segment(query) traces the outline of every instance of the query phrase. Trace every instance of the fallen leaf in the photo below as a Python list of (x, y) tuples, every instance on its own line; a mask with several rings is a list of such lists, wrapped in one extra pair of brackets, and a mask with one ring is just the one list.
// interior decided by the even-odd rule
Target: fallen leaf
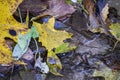
[(77, 47), (75, 46), (70, 46), (69, 43), (65, 43), (61, 45), (55, 49), (55, 53), (58, 54), (59, 53), (63, 53), (68, 52), (75, 49)]
[(24, 35), (19, 34), (21, 35), (18, 35), (18, 44), (22, 52), (26, 52), (28, 48), (30, 40), (31, 40), (31, 35), (28, 33)]
[(110, 30), (110, 31), (115, 38), (119, 41), (120, 41), (120, 24), (118, 23), (114, 23), (116, 24), (112, 24), (109, 26)]
[(48, 3), (48, 9), (46, 10), (42, 13), (39, 13), (41, 14), (37, 16), (33, 18), (32, 17), (32, 21), (37, 19), (43, 16), (45, 16), (49, 15), (55, 17), (57, 19), (68, 17), (70, 16), (68, 15), (71, 15), (74, 11), (75, 13), (75, 8), (74, 10), (73, 6), (69, 5), (64, 1), (66, 0), (50, 0), (46, 3)]
[(102, 76), (106, 79), (104, 80), (119, 80), (120, 79), (119, 75), (120, 77), (120, 73), (116, 71), (117, 72), (114, 72), (110, 69), (107, 67), (106, 67), (100, 71), (96, 70), (94, 71), (93, 76)]
[(48, 52), (48, 54), (47, 63), (50, 69), (50, 72), (54, 74), (54, 75), (61, 76), (62, 76), (60, 73), (59, 74), (57, 70), (59, 69), (57, 68), (62, 69), (62, 65), (59, 59), (53, 51), (52, 50)]
[(71, 38), (71, 34), (65, 31), (59, 31), (54, 29), (55, 18), (54, 20), (54, 18), (50, 18), (48, 22), (46, 23), (41, 24), (34, 22), (33, 21), (33, 26), (35, 26), (39, 32), (40, 34), (39, 38), (39, 42), (42, 42), (42, 45), (46, 47), (48, 50), (48, 55), (47, 62), (50, 69), (50, 72), (56, 75), (57, 75), (61, 76), (62, 75), (57, 72), (57, 68), (62, 69), (62, 66), (60, 61), (56, 54), (52, 51), (52, 49), (58, 47), (63, 44), (64, 44), (63, 40), (65, 40), (67, 38)]
[(13, 54), (12, 55), (16, 61), (17, 60), (19, 59), (25, 54), (23, 53), (27, 53), (25, 52), (29, 49), (28, 48), (31, 38), (34, 38), (39, 37), (39, 34), (36, 28), (37, 27), (31, 27), (31, 28), (30, 32), (27, 33), (23, 35), (19, 34), (18, 37), (18, 43), (15, 47), (13, 51)]
[(54, 29), (54, 24), (55, 20), (56, 19), (53, 18), (49, 19), (48, 23), (38, 24), (40, 23), (34, 22), (33, 21), (33, 26), (35, 26), (39, 32), (40, 36), (39, 37), (39, 42), (42, 42), (42, 45), (46, 47), (48, 50), (49, 51), (54, 48), (55, 48), (64, 43), (63, 40), (65, 40), (67, 38), (71, 38), (71, 34), (65, 31), (59, 31)]
[(48, 73), (49, 72), (49, 68), (47, 64), (45, 63), (47, 62), (42, 62), (42, 58), (39, 56), (35, 63), (35, 68), (40, 68), (41, 72), (44, 73)]
[(19, 45), (17, 44), (14, 48), (12, 55), (12, 58), (13, 56), (14, 60), (19, 60), (17, 59), (21, 58), (24, 53), (21, 49)]
[(12, 60), (13, 60), (11, 56), (12, 54), (12, 52), (6, 43), (5, 40), (6, 37), (12, 39), (16, 42), (17, 42), (17, 37), (19, 33), (23, 34), (27, 32), (28, 30), (27, 26), (24, 24), (22, 24), (16, 21), (12, 15), (15, 11), (18, 6), (22, 1), (23, 0), (16, 0), (18, 1), (14, 0), (6, 0), (4, 1), (0, 1), (0, 12), (1, 10), (0, 15), (1, 19), (0, 20), (0, 28), (1, 26), (0, 32), (0, 36), (1, 34), (0, 39), (1, 39), (0, 42), (1, 43), (0, 46), (0, 64), (4, 63), (4, 64), (12, 62)]
[(96, 4), (97, 4), (98, 8), (96, 12), (97, 13), (101, 15), (103, 21), (105, 21), (109, 12), (108, 13), (109, 6), (108, 8), (108, 3), (106, 3), (106, 0), (98, 0)]
[(34, 39), (38, 37), (39, 37), (39, 32), (38, 32), (36, 27), (32, 26), (31, 29), (30, 33), (32, 38), (34, 38)]
[[(34, 16), (36, 16), (40, 14), (42, 12), (46, 10), (48, 6), (47, 3), (48, 0), (43, 0), (45, 1), (41, 0), (35, 0), (37, 1), (31, 0), (23, 0), (23, 1), (19, 6), (19, 7), (21, 14), (22, 18), (25, 18), (28, 10), (30, 14)], [(19, 13), (16, 11), (14, 14), (14, 16), (19, 17)]]
[(95, 5), (95, 1), (93, 0), (83, 0), (83, 5), (85, 10), (88, 15), (88, 24), (89, 22), (88, 30), (92, 31), (93, 32), (98, 32), (99, 28), (99, 24), (100, 25), (98, 21), (96, 16), (95, 15), (95, 7), (96, 9)]

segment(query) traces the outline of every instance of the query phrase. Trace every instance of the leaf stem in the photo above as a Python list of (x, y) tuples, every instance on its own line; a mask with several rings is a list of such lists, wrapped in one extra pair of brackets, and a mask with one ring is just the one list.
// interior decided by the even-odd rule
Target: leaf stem
[(113, 51), (117, 45), (119, 41), (117, 40), (114, 45), (113, 47)]
[(18, 6), (18, 11), (20, 18), (20, 22), (23, 23), (22, 17), (21, 14), (20, 8)]
[(37, 42), (35, 38), (33, 38), (35, 42), (36, 48), (35, 59), (36, 62), (36, 59), (38, 51), (38, 46)]

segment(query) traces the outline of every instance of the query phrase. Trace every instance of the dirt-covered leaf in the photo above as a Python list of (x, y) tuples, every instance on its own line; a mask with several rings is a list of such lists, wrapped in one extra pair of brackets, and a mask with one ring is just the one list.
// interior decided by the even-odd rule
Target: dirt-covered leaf
[(9, 38), (13, 39), (16, 43), (17, 41), (17, 37), (19, 33), (23, 34), (27, 32), (27, 30), (28, 30), (26, 25), (24, 24), (22, 24), (16, 21), (12, 15), (15, 11), (18, 6), (22, 1), (23, 0), (16, 0), (18, 1), (14, 0), (7, 0), (3, 1), (0, 1), (0, 19), (1, 17), (0, 22), (0, 29), (1, 27), (0, 32), (0, 36), (1, 34), (0, 39), (1, 39), (0, 42), (0, 63), (5, 63), (3, 64), (11, 62), (13, 60), (11, 56), (12, 55), (12, 51), (11, 51), (6, 43), (5, 39), (6, 37)]
[(110, 30), (110, 31), (115, 38), (120, 41), (120, 24), (118, 23), (114, 23), (116, 24), (112, 24), (109, 26)]
[(53, 18), (49, 19), (48, 23), (41, 24), (36, 22), (33, 22), (33, 26), (35, 26), (39, 32), (40, 34), (39, 41), (43, 43), (41, 44), (46, 47), (48, 50), (49, 51), (54, 48), (55, 48), (64, 43), (63, 40), (65, 40), (67, 38), (71, 38), (71, 34), (65, 31), (59, 31), (54, 29), (54, 24), (55, 20), (56, 19)]

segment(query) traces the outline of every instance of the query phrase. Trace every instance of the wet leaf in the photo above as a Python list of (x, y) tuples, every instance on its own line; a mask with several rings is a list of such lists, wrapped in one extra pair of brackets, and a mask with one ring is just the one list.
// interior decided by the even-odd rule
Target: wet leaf
[[(65, 0), (52, 0), (48, 1), (48, 6), (49, 8), (39, 15), (32, 19), (33, 20), (35, 20), (41, 17), (49, 15), (55, 17), (57, 19), (65, 17), (67, 17), (73, 13), (74, 11), (75, 13), (75, 8), (74, 10), (73, 6), (66, 4)], [(61, 14), (61, 12), (62, 12), (62, 13)]]
[(116, 24), (112, 24), (109, 26), (110, 30), (110, 31), (115, 38), (120, 41), (120, 24), (118, 23), (114, 23)]
[(17, 59), (21, 58), (24, 53), (21, 49), (19, 45), (17, 44), (14, 49), (12, 54), (12, 58), (13, 56), (14, 60), (19, 60)]
[(29, 45), (29, 43), (31, 39), (31, 35), (28, 33), (29, 34), (21, 35), (22, 34), (18, 35), (18, 44), (21, 49), (21, 50), (24, 54), (27, 50)]
[(95, 5), (96, 5), (94, 0), (83, 0), (83, 5), (85, 10), (88, 15), (88, 21), (89, 25), (88, 30), (92, 31), (93, 32), (98, 32), (100, 30), (99, 27), (99, 23), (96, 16), (95, 15), (95, 7), (96, 9)]
[(71, 46), (70, 48), (69, 43), (65, 43), (61, 45), (55, 49), (55, 53), (58, 54), (59, 53), (63, 53), (68, 52), (75, 49), (77, 47), (75, 46)]
[[(46, 10), (48, 6), (47, 3), (48, 0), (43, 0), (45, 1), (41, 0), (35, 0), (37, 1), (31, 0), (23, 0), (23, 1), (19, 6), (19, 10), (20, 8), (22, 18), (25, 18), (28, 11), (29, 11), (30, 14), (34, 16), (36, 16), (40, 14), (42, 12)], [(18, 17), (19, 19), (19, 15), (17, 11), (14, 13), (14, 16)]]
[(106, 0), (97, 0), (96, 3), (98, 10), (97, 9), (98, 12), (96, 13), (100, 14), (105, 6), (106, 6)]
[(17, 38), (19, 33), (23, 34), (27, 32), (28, 30), (27, 26), (24, 24), (22, 24), (18, 22), (14, 19), (12, 15), (15, 11), (18, 6), (22, 1), (23, 0), (16, 0), (18, 1), (14, 0), (6, 0), (4, 1), (0, 1), (0, 12), (1, 10), (0, 15), (1, 19), (0, 20), (0, 28), (1, 26), (0, 32), (0, 36), (1, 34), (0, 39), (1, 39), (0, 42), (1, 43), (0, 46), (0, 64), (2, 63), (6, 64), (4, 63), (8, 63), (12, 61), (13, 60), (11, 56), (12, 56), (12, 52), (9, 48), (5, 41), (6, 36), (8, 38), (9, 38), (13, 39), (16, 43), (17, 42)]
[(18, 43), (15, 47), (13, 51), (13, 54), (12, 55), (15, 60), (17, 60), (22, 57), (24, 53), (28, 50), (28, 48), (31, 38), (31, 33), (30, 32), (24, 35), (19, 34), (18, 37)]
[(50, 69), (51, 70), (49, 71), (55, 75), (62, 76), (60, 73), (59, 74), (57, 70), (59, 69), (57, 68), (62, 69), (62, 65), (59, 59), (55, 53), (51, 50), (51, 51), (48, 52), (48, 55), (47, 62)]
[(47, 62), (42, 62), (42, 60), (40, 56), (39, 56), (35, 63), (35, 68), (40, 68), (41, 72), (44, 73), (48, 73), (49, 72), (49, 68), (47, 64), (45, 63)]
[(48, 50), (49, 51), (54, 48), (55, 48), (64, 43), (63, 40), (65, 40), (67, 38), (71, 38), (71, 34), (65, 31), (59, 31), (54, 29), (54, 24), (55, 20), (56, 19), (52, 18), (47, 22), (49, 23), (40, 24), (36, 22), (33, 22), (33, 26), (35, 26), (39, 32), (40, 36), (39, 37), (39, 42), (42, 42), (42, 45), (46, 47)]
[(106, 66), (103, 70), (99, 71), (95, 70), (95, 73), (94, 71), (93, 76), (101, 76), (105, 77), (105, 80), (119, 80), (120, 78), (120, 73), (116, 71), (114, 72), (110, 69), (107, 67)]
[(36, 28), (37, 27), (32, 26), (34, 27), (31, 27), (31, 32), (30, 30), (31, 36), (32, 38), (36, 38), (39, 37), (39, 33)]
[(50, 18), (48, 22), (46, 23), (41, 24), (34, 22), (33, 23), (34, 26), (36, 27), (40, 34), (39, 41), (43, 43), (41, 44), (46, 47), (48, 50), (48, 57), (47, 62), (50, 69), (50, 72), (56, 75), (61, 75), (57, 72), (57, 68), (62, 69), (62, 66), (60, 61), (56, 54), (52, 51), (52, 49), (57, 47), (65, 43), (62, 41), (65, 40), (67, 38), (71, 38), (71, 34), (70, 34), (65, 31), (59, 31), (54, 29), (54, 25), (55, 19), (54, 18)]
[(30, 31), (31, 32), (29, 32), (24, 35), (20, 35), (22, 34), (18, 35), (18, 43), (15, 47), (13, 51), (13, 54), (12, 55), (16, 61), (17, 60), (20, 59), (23, 55), (28, 49), (28, 48), (31, 38), (35, 38), (39, 37), (39, 34), (36, 28), (37, 27), (32, 27)]
[(103, 20), (104, 21), (105, 21), (109, 12), (108, 11), (109, 7), (108, 6), (108, 2), (107, 4), (106, 0), (97, 0), (96, 3), (97, 7), (96, 5), (96, 12), (97, 16), (100, 15), (101, 15), (101, 16)]

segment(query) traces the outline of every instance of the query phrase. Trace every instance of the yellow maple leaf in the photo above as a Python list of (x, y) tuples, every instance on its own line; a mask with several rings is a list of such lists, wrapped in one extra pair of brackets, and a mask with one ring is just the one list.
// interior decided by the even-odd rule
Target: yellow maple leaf
[(49, 51), (54, 48), (55, 48), (64, 43), (63, 40), (65, 40), (67, 38), (71, 38), (71, 34), (65, 31), (59, 31), (54, 29), (54, 25), (55, 19), (54, 18), (50, 18), (48, 22), (49, 23), (38, 24), (40, 23), (34, 22), (33, 21), (33, 25), (36, 27), (40, 34), (39, 41), (43, 43), (41, 44), (46, 47), (48, 50)]
[(65, 40), (67, 38), (71, 38), (72, 35), (69, 33), (65, 31), (59, 31), (54, 29), (55, 18), (54, 20), (54, 18), (50, 18), (48, 22), (46, 23), (40, 24), (36, 22), (33, 22), (33, 25), (36, 27), (40, 34), (39, 39), (40, 42), (42, 42), (42, 45), (46, 47), (48, 50), (47, 62), (50, 69), (50, 72), (56, 75), (61, 76), (63, 76), (61, 74), (57, 72), (57, 68), (62, 69), (62, 65), (59, 59), (56, 54), (52, 51), (53, 48), (57, 48), (58, 47), (64, 43), (63, 40)]
[(9, 38), (13, 39), (16, 43), (17, 41), (17, 37), (19, 33), (23, 34), (27, 32), (28, 30), (26, 25), (18, 22), (15, 20), (13, 16), (12, 16), (15, 11), (20, 3), (23, 1), (21, 0), (0, 0), (0, 29), (1, 27), (0, 32), (0, 36), (1, 34), (0, 39), (0, 64), (4, 63), (2, 64), (4, 64), (12, 62), (13, 60), (11, 56), (12, 52), (9, 48), (7, 44), (6, 43), (5, 39), (6, 37)]

